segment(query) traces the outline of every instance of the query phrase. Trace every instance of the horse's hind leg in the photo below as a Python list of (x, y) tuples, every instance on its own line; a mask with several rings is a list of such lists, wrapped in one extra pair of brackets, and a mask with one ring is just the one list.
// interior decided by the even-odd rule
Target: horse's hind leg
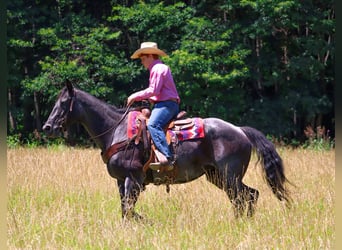
[(239, 179), (235, 179), (235, 181), (230, 180), (228, 183), (227, 194), (234, 207), (234, 214), (236, 218), (240, 217), (244, 214), (246, 207), (246, 203), (247, 205), (247, 215), (248, 217), (252, 217), (255, 213), (255, 209), (259, 195), (259, 191), (246, 185)]
[(234, 214), (234, 215), (237, 219), (243, 215), (246, 208), (246, 196), (244, 191), (244, 187), (240, 179), (238, 178), (231, 178), (233, 177), (229, 178), (225, 186), (225, 190), (233, 206)]
[(246, 186), (242, 183), (240, 179), (236, 178), (231, 178), (233, 177), (228, 178), (223, 174), (216, 170), (211, 170), (206, 173), (207, 180), (226, 192), (230, 201), (232, 202), (234, 212), (234, 216), (237, 218), (242, 216), (245, 210), (246, 206), (246, 196), (243, 191), (247, 186)]
[(207, 180), (215, 185), (219, 188), (224, 190), (227, 194), (229, 199), (233, 205), (234, 215), (236, 218), (241, 217), (244, 213), (246, 209), (246, 203), (247, 205), (247, 216), (250, 217), (254, 216), (256, 204), (259, 196), (259, 191), (248, 186), (243, 183), (240, 178), (236, 178), (232, 177), (228, 178), (227, 177), (223, 178), (224, 175), (220, 174), (217, 170), (212, 170), (206, 173)]
[(248, 217), (252, 217), (254, 214), (255, 213), (255, 209), (259, 195), (259, 191), (253, 188), (249, 187), (244, 184), (243, 183), (245, 191), (246, 199), (248, 205), (247, 214)]

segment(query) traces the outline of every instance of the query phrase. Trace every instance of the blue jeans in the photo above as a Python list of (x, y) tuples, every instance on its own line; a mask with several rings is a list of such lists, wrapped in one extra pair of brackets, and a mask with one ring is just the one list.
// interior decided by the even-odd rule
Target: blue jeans
[(168, 158), (172, 158), (172, 154), (167, 143), (165, 134), (164, 129), (171, 119), (177, 115), (179, 111), (179, 104), (173, 101), (163, 101), (155, 104), (152, 110), (150, 118), (149, 118), (147, 127), (150, 133), (152, 139), (156, 148), (163, 154)]

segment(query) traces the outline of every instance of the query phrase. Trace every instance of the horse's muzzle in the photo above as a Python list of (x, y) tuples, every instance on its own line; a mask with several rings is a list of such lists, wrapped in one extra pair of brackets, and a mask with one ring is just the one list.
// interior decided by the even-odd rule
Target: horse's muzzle
[(62, 126), (54, 126), (48, 123), (45, 123), (42, 128), (45, 133), (50, 137), (56, 137), (61, 135), (63, 130)]
[(42, 128), (44, 132), (49, 132), (51, 129), (51, 125), (49, 124), (44, 124)]

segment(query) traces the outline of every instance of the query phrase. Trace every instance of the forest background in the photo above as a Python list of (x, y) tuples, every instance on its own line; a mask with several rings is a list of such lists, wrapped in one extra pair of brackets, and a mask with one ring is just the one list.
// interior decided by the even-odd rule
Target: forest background
[[(236, 1), (232, 0), (149, 1), (111, 0), (96, 1), (88, 0), (12, 0), (7, 3), (7, 15), (8, 107), (7, 142), (11, 145), (26, 144), (43, 145), (49, 143), (41, 132), (43, 123), (47, 118), (60, 91), (66, 80), (72, 81), (76, 86), (109, 103), (123, 108), (128, 95), (148, 86), (148, 73), (142, 66), (139, 60), (131, 60), (130, 55), (145, 41), (153, 41), (170, 56), (162, 60), (170, 66), (182, 100), (181, 109), (186, 110), (189, 116), (218, 117), (235, 124), (255, 127), (275, 141), (296, 146), (313, 139), (335, 140), (335, 105), (334, 100), (335, 78), (334, 66), (335, 56), (335, 13), (333, 0), (291, 0), (287, 1), (277, 0)], [(72, 129), (73, 136), (68, 138), (69, 143), (85, 145), (92, 144), (82, 127), (76, 124)]]

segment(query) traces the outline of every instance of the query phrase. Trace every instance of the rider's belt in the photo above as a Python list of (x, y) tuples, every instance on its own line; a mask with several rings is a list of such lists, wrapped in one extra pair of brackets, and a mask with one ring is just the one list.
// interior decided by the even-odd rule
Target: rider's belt
[(170, 99), (159, 101), (155, 101), (154, 104), (161, 103), (159, 102), (172, 101), (178, 103), (179, 103), (179, 100), (176, 98), (170, 98)]

